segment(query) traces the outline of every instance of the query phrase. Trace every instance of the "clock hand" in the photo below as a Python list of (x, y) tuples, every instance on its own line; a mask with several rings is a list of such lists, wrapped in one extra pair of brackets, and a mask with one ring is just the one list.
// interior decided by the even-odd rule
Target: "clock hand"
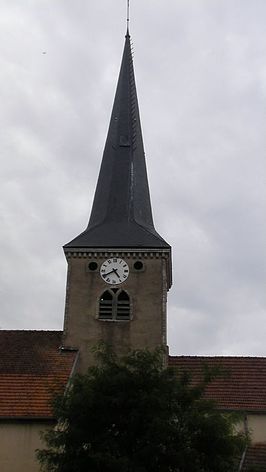
[(121, 277), (118, 273), (118, 271), (117, 273), (118, 269), (114, 269), (115, 274), (117, 277), (120, 283), (122, 282)]
[(102, 274), (102, 278), (103, 276), (104, 278), (111, 274), (111, 273), (115, 272), (115, 269), (113, 269), (113, 270), (105, 274)]

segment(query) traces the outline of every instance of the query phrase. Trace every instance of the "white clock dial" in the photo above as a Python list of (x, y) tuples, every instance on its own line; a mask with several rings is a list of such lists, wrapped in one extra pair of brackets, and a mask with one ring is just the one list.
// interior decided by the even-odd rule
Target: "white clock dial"
[(128, 265), (123, 259), (119, 258), (110, 258), (105, 261), (101, 266), (100, 270), (100, 274), (102, 278), (106, 283), (114, 285), (120, 284), (126, 280), (129, 274), (129, 269)]

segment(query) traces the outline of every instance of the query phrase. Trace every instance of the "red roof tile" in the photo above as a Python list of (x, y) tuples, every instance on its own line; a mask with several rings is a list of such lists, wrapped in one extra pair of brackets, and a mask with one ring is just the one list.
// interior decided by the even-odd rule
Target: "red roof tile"
[(248, 448), (246, 452), (245, 457), (242, 468), (240, 470), (243, 472), (247, 472), (253, 470), (257, 472), (261, 472), (266, 470), (266, 443), (258, 443), (250, 446)]
[(62, 332), (56, 331), (0, 331), (0, 418), (52, 418), (52, 414), (50, 402), (55, 389), (65, 388), (69, 378), (77, 355), (77, 351), (61, 351), (60, 349)]
[[(62, 331), (0, 331), (0, 418), (52, 418), (50, 402), (54, 388), (64, 388), (68, 381), (77, 355), (76, 351), (60, 351)], [(194, 383), (200, 381), (202, 374), (202, 369), (205, 364), (211, 367), (221, 366), (228, 372), (227, 376), (216, 379), (207, 388), (206, 392), (207, 398), (215, 400), (219, 408), (250, 411), (266, 411), (266, 358), (250, 357), (233, 357), (169, 356), (169, 365), (177, 369), (191, 371)]]
[(215, 400), (220, 408), (247, 411), (266, 411), (266, 358), (260, 357), (207, 357), (197, 356), (193, 357), (187, 356), (169, 356), (169, 366), (185, 371), (191, 372), (193, 383), (199, 382), (202, 377), (202, 369), (204, 365), (215, 368), (220, 366), (226, 371), (228, 375), (216, 379), (207, 387), (206, 394), (207, 398)]

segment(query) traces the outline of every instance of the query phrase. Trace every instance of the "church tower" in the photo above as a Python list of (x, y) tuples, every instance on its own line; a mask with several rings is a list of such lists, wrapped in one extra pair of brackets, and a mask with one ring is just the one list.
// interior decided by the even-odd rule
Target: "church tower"
[(63, 347), (68, 348), (78, 348), (80, 353), (80, 367), (82, 371), (91, 363), (91, 348), (102, 341), (112, 346), (115, 352), (122, 355), (129, 349), (153, 349), (157, 346), (167, 346), (166, 335), (166, 310), (167, 292), (171, 285), (171, 249), (168, 243), (156, 232), (153, 221), (136, 89), (129, 32), (127, 31), (118, 83), (107, 137), (90, 219), (87, 228), (80, 235), (64, 246), (68, 267)]

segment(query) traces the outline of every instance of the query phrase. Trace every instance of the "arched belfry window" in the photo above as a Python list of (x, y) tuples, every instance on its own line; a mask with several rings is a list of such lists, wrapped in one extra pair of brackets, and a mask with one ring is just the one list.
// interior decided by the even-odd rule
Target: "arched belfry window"
[(130, 296), (124, 291), (115, 289), (105, 290), (101, 296), (99, 302), (99, 319), (104, 320), (130, 320)]
[(130, 318), (130, 300), (128, 295), (125, 291), (121, 291), (121, 292), (117, 294), (117, 301), (116, 314), (116, 318), (121, 320)]
[(105, 291), (100, 298), (99, 307), (99, 318), (104, 319), (112, 319), (113, 315), (113, 294), (109, 291)]

